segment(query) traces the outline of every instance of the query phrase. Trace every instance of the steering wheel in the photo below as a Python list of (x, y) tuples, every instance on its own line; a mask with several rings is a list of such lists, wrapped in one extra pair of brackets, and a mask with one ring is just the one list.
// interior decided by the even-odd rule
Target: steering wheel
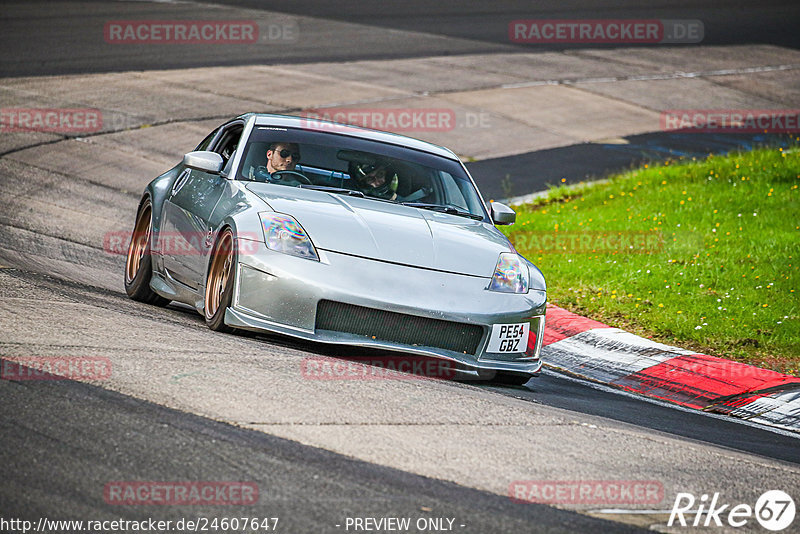
[(311, 181), (304, 175), (299, 172), (291, 170), (279, 170), (281, 171), (276, 171), (272, 173), (272, 177), (280, 176), (281, 178), (284, 174), (299, 178), (298, 182), (299, 181), (307, 185), (313, 185)]

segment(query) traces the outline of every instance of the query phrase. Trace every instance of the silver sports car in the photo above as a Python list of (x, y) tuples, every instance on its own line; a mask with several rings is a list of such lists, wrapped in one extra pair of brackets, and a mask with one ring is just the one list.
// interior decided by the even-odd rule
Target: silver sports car
[(405, 136), (298, 117), (246, 113), (212, 131), (183, 161), (148, 184), (141, 200), (126, 260), (125, 288), (131, 299), (161, 305), (174, 301), (192, 305), (215, 331), (240, 329), (276, 333), (319, 342), (362, 346), (446, 360), (458, 369), (459, 377), (520, 384), (539, 373), (547, 291), (541, 270), (519, 254), (495, 225), (514, 223), (516, 214), (504, 204), (484, 202), (467, 170), (453, 151)]

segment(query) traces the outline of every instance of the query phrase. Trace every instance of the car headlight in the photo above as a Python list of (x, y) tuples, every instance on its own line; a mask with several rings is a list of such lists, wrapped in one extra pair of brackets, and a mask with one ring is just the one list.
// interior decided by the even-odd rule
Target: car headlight
[(487, 289), (491, 291), (510, 293), (527, 293), (528, 289), (529, 277), (528, 267), (519, 255), (511, 252), (500, 253), (495, 269), (493, 277)]
[(318, 255), (313, 244), (305, 231), (295, 219), (288, 215), (276, 213), (261, 213), (260, 216), (266, 245), (270, 250), (304, 258), (319, 261)]

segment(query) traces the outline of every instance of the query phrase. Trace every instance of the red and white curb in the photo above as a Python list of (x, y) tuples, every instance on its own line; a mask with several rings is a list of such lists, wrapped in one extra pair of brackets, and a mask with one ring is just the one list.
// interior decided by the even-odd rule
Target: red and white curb
[(550, 367), (578, 376), (625, 390), (700, 410), (730, 415), (751, 421), (800, 432), (800, 379), (770, 370), (702, 354), (658, 343), (567, 311), (556, 306), (548, 305), (541, 359)]

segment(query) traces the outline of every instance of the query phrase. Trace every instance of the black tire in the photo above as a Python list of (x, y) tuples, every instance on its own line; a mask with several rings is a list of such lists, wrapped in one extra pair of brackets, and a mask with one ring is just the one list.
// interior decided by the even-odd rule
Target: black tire
[(498, 372), (490, 382), (494, 384), (510, 386), (521, 386), (527, 383), (532, 377), (531, 375), (505, 372)]
[(152, 261), (150, 240), (152, 229), (152, 206), (148, 196), (141, 204), (137, 213), (136, 221), (126, 257), (124, 284), (127, 295), (134, 300), (163, 307), (172, 302), (156, 293), (149, 287), (152, 276)]
[(204, 308), (204, 313), (207, 326), (214, 331), (223, 332), (234, 332), (235, 329), (225, 324), (224, 319), (226, 309), (231, 305), (237, 263), (238, 259), (234, 244), (235, 240), (231, 228), (226, 228), (220, 232), (212, 251), (206, 281)]

